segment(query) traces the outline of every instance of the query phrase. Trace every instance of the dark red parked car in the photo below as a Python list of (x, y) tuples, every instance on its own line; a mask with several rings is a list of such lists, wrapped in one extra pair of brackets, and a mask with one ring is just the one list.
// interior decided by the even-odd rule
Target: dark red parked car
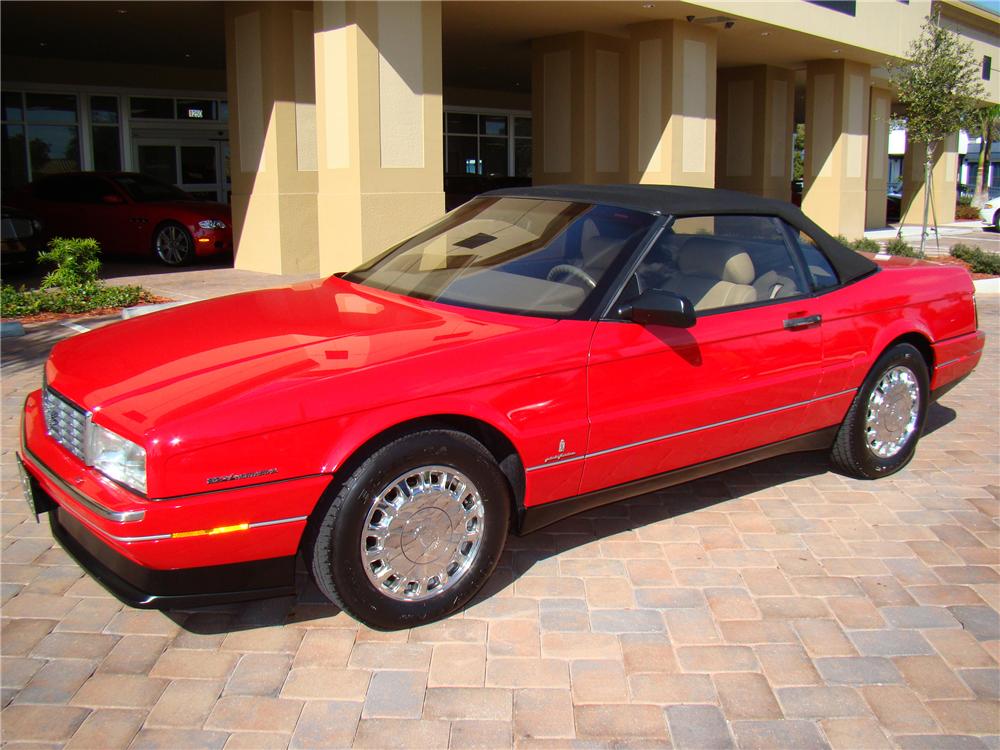
[(226, 204), (201, 201), (174, 186), (137, 173), (108, 173), (82, 172), (55, 175), (38, 180), (9, 198), (11, 203), (41, 218), (49, 236), (92, 237), (98, 241), (106, 254), (146, 257), (150, 252), (167, 265), (184, 265), (199, 257), (232, 252), (231, 212)]

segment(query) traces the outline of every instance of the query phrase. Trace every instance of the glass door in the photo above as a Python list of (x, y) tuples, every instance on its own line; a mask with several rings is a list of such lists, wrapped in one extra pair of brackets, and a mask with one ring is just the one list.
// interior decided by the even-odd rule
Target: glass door
[(200, 199), (225, 202), (229, 196), (222, 161), (223, 155), (218, 141), (176, 140), (139, 138), (134, 141), (136, 169), (141, 173), (179, 187)]

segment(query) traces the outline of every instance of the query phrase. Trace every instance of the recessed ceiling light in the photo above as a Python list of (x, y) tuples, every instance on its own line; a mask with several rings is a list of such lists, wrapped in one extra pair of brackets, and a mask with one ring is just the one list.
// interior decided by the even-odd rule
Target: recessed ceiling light
[(128, 10), (123, 8), (117, 8), (116, 13), (120, 15), (124, 15), (128, 13)]
[(190, 59), (191, 58), (191, 54), (189, 53), (185, 53), (184, 56), (186, 59)]
[(771, 34), (770, 33), (769, 31), (763, 31), (765, 32), (761, 32), (760, 36), (763, 37), (767, 37)]
[(39, 46), (41, 47), (45, 47), (47, 46), (47, 42), (46, 42), (42, 41), (44, 42), (39, 42)]
[(838, 54), (842, 51), (841, 50), (840, 48), (836, 48), (832, 50), (832, 53), (837, 54)]
[(642, 4), (642, 8), (647, 9), (651, 9), (655, 7), (655, 4), (651, 2), (646, 2)]

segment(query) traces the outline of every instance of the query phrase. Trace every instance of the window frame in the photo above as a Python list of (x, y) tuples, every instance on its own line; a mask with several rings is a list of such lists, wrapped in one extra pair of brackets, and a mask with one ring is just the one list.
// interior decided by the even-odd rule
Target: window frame
[[(444, 177), (474, 177), (486, 178), (489, 176), (481, 172), (483, 162), (480, 142), (482, 138), (504, 138), (506, 142), (506, 175), (497, 179), (509, 179), (518, 177), (515, 173), (516, 161), (516, 146), (519, 141), (533, 143), (533, 136), (519, 136), (515, 134), (515, 120), (520, 118), (532, 120), (532, 113), (526, 110), (490, 108), (486, 107), (443, 106), (442, 133), (444, 142), (443, 155)], [(493, 117), (503, 116), (507, 118), (506, 135), (500, 136), (484, 134), (481, 130), (478, 119), (475, 133), (448, 132), (447, 119), (448, 113)], [(460, 172), (452, 174), (448, 170), (448, 152), (447, 141), (449, 137), (476, 138), (476, 151), (477, 171), (473, 173)]]

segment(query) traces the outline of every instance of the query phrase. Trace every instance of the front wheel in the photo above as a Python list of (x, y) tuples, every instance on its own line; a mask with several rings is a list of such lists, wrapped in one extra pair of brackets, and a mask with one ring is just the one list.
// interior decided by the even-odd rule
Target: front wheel
[(371, 627), (388, 630), (409, 627), (445, 617), (463, 606), (485, 583), (498, 562), (508, 532), (510, 512), (510, 489), (492, 456), (478, 441), (463, 433), (449, 430), (428, 430), (404, 436), (374, 452), (333, 490), (313, 522), (307, 542), (313, 575), (321, 592), (344, 610)]
[(832, 464), (846, 474), (860, 478), (874, 479), (889, 475), (901, 469), (912, 459), (923, 428), (928, 404), (929, 384), (928, 369), (921, 353), (910, 344), (899, 344), (890, 348), (880, 357), (860, 388), (839, 430), (831, 455)]
[(192, 262), (194, 258), (194, 243), (191, 235), (186, 228), (179, 224), (171, 222), (160, 227), (155, 234), (153, 242), (154, 251), (158, 258), (164, 263), (171, 266), (177, 266), (186, 265)]

